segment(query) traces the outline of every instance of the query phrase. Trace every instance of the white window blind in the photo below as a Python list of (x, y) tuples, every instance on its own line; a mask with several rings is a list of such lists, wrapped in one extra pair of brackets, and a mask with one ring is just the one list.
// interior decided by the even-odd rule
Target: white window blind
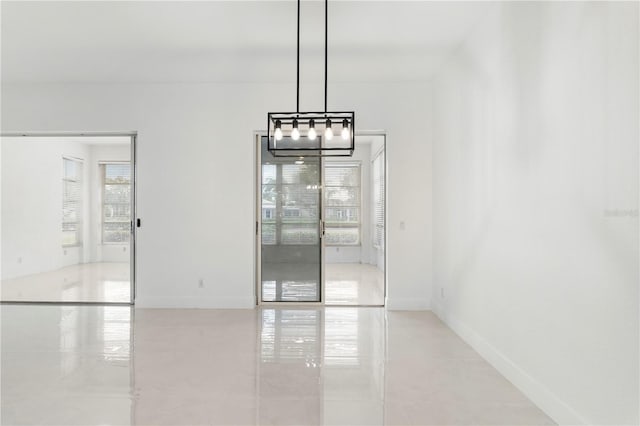
[(312, 163), (308, 164), (262, 164), (262, 245), (268, 245), (318, 245), (318, 215), (319, 201), (318, 164)]
[(131, 222), (131, 170), (130, 163), (109, 163), (101, 164), (103, 184), (102, 199), (102, 243), (129, 243)]
[(318, 243), (318, 216), (319, 198), (317, 185), (318, 175), (318, 164), (282, 164), (282, 183), (281, 187), (282, 201), (282, 216), (280, 234), (280, 243), (290, 245), (314, 245)]
[(325, 204), (324, 208), (325, 214), (325, 232), (326, 244), (344, 246), (360, 244), (361, 210), (361, 169), (359, 163), (327, 162), (324, 167), (325, 177)]
[(377, 249), (384, 249), (384, 235), (385, 213), (385, 162), (384, 151), (381, 151), (374, 159), (372, 168), (373, 170), (373, 198), (374, 210), (373, 214), (374, 226), (373, 244)]
[(62, 247), (82, 245), (82, 235), (81, 231), (82, 217), (82, 176), (83, 164), (81, 160), (67, 158), (63, 158), (63, 175), (62, 179), (63, 189), (62, 212)]

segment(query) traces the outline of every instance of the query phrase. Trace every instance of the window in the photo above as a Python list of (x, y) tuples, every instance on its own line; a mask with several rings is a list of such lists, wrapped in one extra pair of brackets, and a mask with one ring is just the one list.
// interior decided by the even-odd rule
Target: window
[(77, 159), (63, 158), (63, 176), (62, 180), (63, 188), (62, 213), (62, 247), (77, 246), (82, 244), (81, 223), (82, 225), (82, 175), (83, 165), (82, 161)]
[(359, 163), (327, 162), (325, 166), (325, 232), (326, 244), (337, 246), (359, 245), (361, 241), (360, 235), (361, 201), (361, 169)]
[(130, 238), (131, 218), (131, 168), (129, 162), (123, 162), (119, 163), (109, 163), (101, 164), (103, 186), (102, 197), (102, 243), (128, 243)]
[(318, 169), (318, 164), (310, 162), (307, 164), (262, 164), (262, 245), (318, 245), (318, 210), (319, 206)]
[(318, 210), (319, 206), (318, 169), (318, 164), (309, 162), (305, 164), (281, 164), (281, 186), (282, 218), (280, 226), (280, 244), (291, 245), (318, 245)]
[(383, 150), (374, 159), (372, 168), (373, 176), (373, 202), (374, 210), (373, 215), (374, 227), (373, 244), (375, 248), (382, 249), (384, 248), (384, 235), (385, 213), (385, 155)]

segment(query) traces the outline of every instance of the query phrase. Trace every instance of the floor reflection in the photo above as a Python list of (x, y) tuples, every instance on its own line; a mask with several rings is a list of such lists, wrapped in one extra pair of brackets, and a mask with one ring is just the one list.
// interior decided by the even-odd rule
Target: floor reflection
[(134, 309), (128, 307), (1, 305), (2, 424), (87, 425), (276, 425), (323, 424), (327, 425), (430, 424), (552, 424), (551, 420), (429, 312), (387, 312), (380, 308), (290, 308), (242, 310)]
[(133, 387), (131, 348), (131, 309), (127, 307), (45, 306), (3, 305), (1, 309), (2, 329), (2, 386), (1, 393), (2, 403), (1, 424), (45, 424), (68, 425), (106, 424), (130, 424), (133, 402), (130, 391)]
[[(373, 265), (354, 263), (352, 264), (326, 264), (324, 277), (325, 283), (325, 302), (329, 305), (352, 306), (384, 306), (384, 274), (382, 270)], [(266, 302), (279, 301), (319, 301), (320, 265), (311, 263), (290, 264), (286, 263), (270, 263), (264, 262), (262, 266), (262, 300)]]
[(263, 262), (261, 274), (262, 276), (262, 301), (300, 301), (304, 302), (311, 301), (319, 301), (320, 297), (319, 291), (320, 269), (319, 263), (302, 263)]
[(52, 302), (96, 302), (127, 303), (131, 300), (130, 277), (130, 268), (128, 262), (98, 262), (72, 265), (61, 268), (57, 270), (2, 280), (0, 295), (1, 301)]
[(384, 272), (376, 266), (368, 264), (352, 263), (328, 263), (325, 267), (325, 281), (326, 303), (332, 305), (345, 305), (352, 306), (356, 305), (373, 306), (380, 306), (384, 305)]
[(276, 424), (361, 424), (374, 425), (383, 423), (383, 405), (384, 371), (383, 367), (384, 327), (379, 326), (384, 320), (383, 311), (352, 308), (327, 308), (323, 309), (263, 309), (261, 313), (261, 329), (260, 336), (261, 358), (259, 363), (257, 384), (259, 399), (257, 419), (259, 423)]

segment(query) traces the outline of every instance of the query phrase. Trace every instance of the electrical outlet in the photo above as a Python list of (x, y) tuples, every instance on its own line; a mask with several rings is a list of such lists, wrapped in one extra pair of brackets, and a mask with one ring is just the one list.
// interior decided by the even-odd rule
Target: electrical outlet
[(199, 279), (198, 283), (198, 287), (201, 288), (205, 287), (204, 286), (204, 281), (201, 277), (201, 279)]

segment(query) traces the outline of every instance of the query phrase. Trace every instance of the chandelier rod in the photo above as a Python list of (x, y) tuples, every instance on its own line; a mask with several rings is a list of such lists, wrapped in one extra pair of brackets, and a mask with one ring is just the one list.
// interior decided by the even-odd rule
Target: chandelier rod
[[(324, 112), (328, 112), (327, 103), (328, 70), (328, 0), (325, 0), (325, 23), (324, 58)], [(297, 54), (296, 97), (296, 112), (299, 113), (300, 83), (300, 6), (301, 0), (297, 0)]]
[(328, 44), (328, 0), (325, 0), (325, 52), (324, 50), (325, 58), (325, 62), (324, 91), (324, 108), (325, 114), (327, 111), (327, 72)]
[(296, 91), (297, 89), (296, 102), (296, 112), (300, 113), (299, 112), (300, 85), (300, 1), (302, 0), (298, 0), (297, 3), (297, 86)]

